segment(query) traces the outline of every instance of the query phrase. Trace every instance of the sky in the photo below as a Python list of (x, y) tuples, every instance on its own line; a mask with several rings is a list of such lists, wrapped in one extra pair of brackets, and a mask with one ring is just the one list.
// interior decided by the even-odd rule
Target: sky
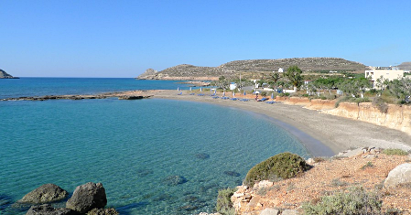
[(368, 66), (385, 66), (396, 65), (411, 60), (411, 0), (346, 0), (342, 1), (322, 0), (270, 0), (264, 1), (220, 0), (38, 0), (0, 0), (0, 68), (14, 76), (27, 77), (136, 77), (150, 67), (158, 71), (181, 64), (189, 64), (197, 66), (217, 66), (235, 60), (260, 59), (275, 59), (301, 57), (338, 57), (362, 63)]

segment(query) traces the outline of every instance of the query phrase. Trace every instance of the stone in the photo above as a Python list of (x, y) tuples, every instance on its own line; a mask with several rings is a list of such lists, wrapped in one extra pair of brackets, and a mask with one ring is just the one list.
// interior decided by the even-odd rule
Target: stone
[(101, 183), (97, 183), (89, 182), (76, 188), (71, 198), (67, 201), (66, 206), (68, 208), (77, 211), (81, 213), (85, 213), (89, 211), (94, 208), (103, 208), (106, 206), (107, 202), (105, 190), (102, 184)]
[(164, 179), (163, 180), (164, 183), (170, 186), (175, 186), (181, 184), (188, 182), (187, 181), (183, 176), (175, 175), (171, 175)]
[(31, 206), (29, 210), (27, 211), (26, 215), (78, 215), (78, 213), (70, 209), (66, 208), (59, 208), (57, 209), (48, 204), (45, 204), (41, 205)]
[(58, 201), (64, 199), (68, 196), (68, 192), (65, 190), (54, 184), (46, 184), (39, 187), (27, 194), (20, 200), (17, 202), (21, 203), (36, 204), (48, 203)]
[(296, 215), (301, 214), (296, 210), (284, 210), (282, 213), (282, 215)]
[(411, 183), (411, 164), (409, 163), (405, 163), (396, 167), (392, 170), (389, 173), (387, 177), (384, 182), (384, 186), (388, 188), (393, 187), (395, 187), (399, 185), (407, 183)]
[(119, 215), (119, 211), (118, 213), (114, 208), (105, 208), (107, 209), (99, 208), (95, 208), (93, 209), (86, 214), (89, 215)]
[(347, 151), (343, 156), (350, 157), (348, 158), (359, 156), (357, 155), (361, 155), (363, 154), (363, 150), (362, 148), (358, 148), (356, 149)]
[(267, 208), (265, 209), (262, 211), (261, 211), (260, 215), (277, 215), (279, 214), (279, 210), (271, 208)]

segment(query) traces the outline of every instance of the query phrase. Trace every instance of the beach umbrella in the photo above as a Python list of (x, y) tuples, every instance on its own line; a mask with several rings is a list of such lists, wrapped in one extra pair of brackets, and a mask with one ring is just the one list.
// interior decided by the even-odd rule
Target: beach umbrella
[(225, 90), (223, 93), (223, 98), (225, 95)]
[(271, 97), (271, 99), (274, 99), (274, 94), (272, 92)]
[(190, 87), (190, 91), (192, 91), (192, 87)]
[(180, 90), (178, 86), (177, 91), (179, 91)]
[(201, 93), (202, 92), (202, 88), (200, 88)]
[(233, 90), (233, 98), (235, 96), (235, 92)]
[(243, 95), (245, 96), (246, 95), (246, 91), (245, 90)]

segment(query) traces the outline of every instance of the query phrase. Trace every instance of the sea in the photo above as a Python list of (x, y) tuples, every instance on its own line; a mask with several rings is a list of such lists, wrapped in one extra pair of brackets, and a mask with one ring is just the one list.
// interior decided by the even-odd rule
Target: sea
[[(266, 116), (238, 109), (203, 103), (162, 99), (122, 100), (115, 98), (87, 100), (11, 101), (0, 101), (0, 214), (25, 214), (29, 206), (16, 203), (23, 196), (43, 184), (53, 183), (72, 193), (77, 186), (90, 182), (102, 182), (108, 199), (107, 207), (113, 207), (122, 214), (197, 214), (201, 212), (214, 212), (218, 190), (235, 187), (241, 184), (249, 169), (268, 158), (282, 152), (293, 152), (307, 159), (310, 155), (298, 139), (280, 127)], [(190, 88), (189, 84), (179, 81), (136, 80), (131, 78), (22, 78), (20, 79), (0, 79), (0, 99), (25, 96), (63, 95), (70, 94), (92, 94), (133, 90), (168, 89), (173, 90)], [(64, 207), (64, 202), (57, 202), (54, 207)]]

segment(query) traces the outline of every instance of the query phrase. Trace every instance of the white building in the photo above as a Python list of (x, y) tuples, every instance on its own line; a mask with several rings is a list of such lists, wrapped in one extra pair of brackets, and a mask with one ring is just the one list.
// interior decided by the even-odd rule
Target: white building
[(233, 82), (231, 82), (229, 87), (231, 91), (232, 90), (235, 90), (237, 88), (237, 84)]
[(279, 73), (283, 73), (283, 68), (279, 68), (278, 71)]
[(378, 79), (387, 80), (391, 81), (395, 79), (400, 79), (404, 77), (404, 70), (400, 70), (396, 69), (392, 68), (394, 69), (381, 69), (365, 70), (365, 78), (370, 78), (372, 82), (373, 85), (371, 86), (375, 89), (376, 88), (375, 83), (377, 80)]

